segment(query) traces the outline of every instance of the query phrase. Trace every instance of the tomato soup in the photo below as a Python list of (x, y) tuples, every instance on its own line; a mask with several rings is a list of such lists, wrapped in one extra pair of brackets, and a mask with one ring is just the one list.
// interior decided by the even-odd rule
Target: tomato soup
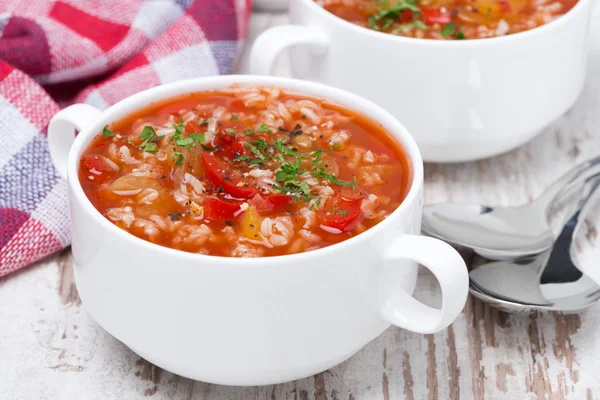
[(223, 90), (191, 94), (151, 106), (103, 129), (87, 148), (80, 160), (79, 178), (84, 191), (97, 210), (115, 225), (144, 240), (179, 250), (210, 255), (241, 257), (274, 256), (314, 250), (346, 240), (376, 225), (396, 209), (407, 194), (412, 178), (407, 157), (400, 145), (376, 122), (330, 101), (289, 92), (272, 87), (235, 86)]
[(314, 0), (327, 10), (341, 18), (358, 25), (371, 29), (392, 34), (417, 38), (448, 40), (457, 40), (495, 37), (529, 30), (547, 23), (566, 13), (576, 4), (577, 0)]

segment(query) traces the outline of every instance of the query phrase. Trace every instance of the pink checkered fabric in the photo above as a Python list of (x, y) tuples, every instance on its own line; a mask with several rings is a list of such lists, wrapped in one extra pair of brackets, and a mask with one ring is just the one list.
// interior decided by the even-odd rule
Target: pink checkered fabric
[(0, 0), (0, 277), (12, 272), (70, 245), (66, 183), (59, 178), (51, 163), (47, 145), (46, 128), (52, 116), (64, 105), (73, 102), (85, 102), (102, 109), (136, 92), (161, 84), (194, 77), (231, 73), (240, 43), (246, 32), (251, 0)]

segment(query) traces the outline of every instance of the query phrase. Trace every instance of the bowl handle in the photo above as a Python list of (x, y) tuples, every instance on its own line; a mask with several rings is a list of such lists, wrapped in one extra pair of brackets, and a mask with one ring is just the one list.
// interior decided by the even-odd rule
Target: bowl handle
[(328, 49), (329, 40), (326, 34), (320, 29), (315, 27), (299, 25), (283, 25), (271, 28), (262, 33), (256, 40), (252, 47), (250, 55), (250, 74), (257, 75), (271, 75), (274, 63), (281, 51), (291, 46), (298, 45), (303, 45), (310, 49), (316, 55), (321, 55), (326, 53)]
[(384, 254), (384, 268), (400, 268), (398, 261), (407, 259), (418, 262), (430, 270), (438, 280), (442, 295), (442, 309), (434, 309), (418, 301), (407, 292), (402, 289), (393, 292), (384, 304), (381, 311), (384, 319), (399, 327), (420, 333), (433, 333), (448, 327), (458, 316), (464, 307), (468, 294), (469, 279), (465, 263), (460, 255), (449, 245), (437, 239), (423, 236), (409, 235), (403, 235), (394, 241)]
[(75, 104), (60, 111), (53, 117), (48, 126), (48, 141), (51, 159), (56, 169), (61, 177), (66, 180), (67, 178), (67, 164), (69, 152), (72, 144), (75, 138), (75, 130), (79, 131), (83, 130), (85, 126), (89, 126), (101, 113), (101, 111), (87, 104)]

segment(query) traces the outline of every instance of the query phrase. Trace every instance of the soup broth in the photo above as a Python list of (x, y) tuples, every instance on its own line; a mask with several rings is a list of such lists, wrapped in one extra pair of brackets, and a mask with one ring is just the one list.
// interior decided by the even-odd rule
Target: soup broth
[(83, 190), (96, 209), (118, 227), (142, 239), (164, 246), (189, 252), (220, 256), (247, 257), (284, 255), (318, 249), (353, 237), (381, 222), (400, 205), (410, 187), (412, 175), (406, 154), (394, 138), (379, 124), (353, 111), (327, 100), (289, 92), (273, 87), (235, 86), (223, 90), (191, 94), (153, 105), (103, 129), (87, 148), (80, 160), (79, 177)]
[(374, 30), (397, 35), (417, 38), (447, 40), (456, 40), (497, 37), (533, 29), (549, 22), (566, 13), (576, 4), (577, 0), (315, 0), (325, 9), (339, 17), (352, 23)]

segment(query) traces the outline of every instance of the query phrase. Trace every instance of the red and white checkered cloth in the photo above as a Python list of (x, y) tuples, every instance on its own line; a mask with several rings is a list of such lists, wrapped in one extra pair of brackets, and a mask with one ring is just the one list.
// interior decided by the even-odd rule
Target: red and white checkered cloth
[(66, 183), (59, 178), (51, 163), (47, 145), (46, 128), (52, 116), (64, 105), (74, 102), (85, 102), (102, 109), (132, 94), (153, 86), (188, 78), (231, 73), (241, 40), (245, 36), (252, 0), (0, 0), (0, 276), (13, 272), (69, 245), (70, 241)]

